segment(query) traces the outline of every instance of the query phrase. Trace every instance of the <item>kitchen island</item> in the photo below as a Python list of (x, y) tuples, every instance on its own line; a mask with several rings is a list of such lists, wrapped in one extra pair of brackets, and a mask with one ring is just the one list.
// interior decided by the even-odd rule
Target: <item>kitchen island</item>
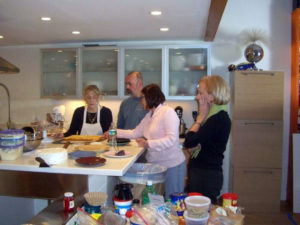
[[(135, 141), (131, 141), (128, 145), (118, 147), (132, 154), (132, 156), (124, 158), (110, 158), (105, 156), (104, 153), (99, 153), (98, 155), (106, 159), (105, 164), (97, 166), (82, 166), (76, 163), (74, 159), (69, 158), (64, 163), (53, 165), (50, 167), (39, 167), (39, 163), (35, 161), (35, 151), (24, 153), (22, 157), (12, 161), (0, 161), (0, 179), (5, 181), (0, 183), (0, 195), (5, 196), (23, 197), (37, 199), (52, 200), (63, 197), (64, 192), (69, 191), (74, 192), (75, 197), (80, 196), (86, 192), (97, 191), (102, 191), (108, 194), (107, 205), (112, 205), (112, 197), (115, 184), (118, 182), (118, 177), (123, 176), (126, 172), (134, 163), (144, 150), (142, 148), (138, 147)], [(51, 147), (62, 147), (62, 144), (43, 144), (38, 148), (41, 149)], [(72, 151), (74, 149), (74, 145), (68, 147), (68, 151)], [(33, 213), (35, 216), (41, 209)], [(106, 149), (109, 149), (108, 144)]]

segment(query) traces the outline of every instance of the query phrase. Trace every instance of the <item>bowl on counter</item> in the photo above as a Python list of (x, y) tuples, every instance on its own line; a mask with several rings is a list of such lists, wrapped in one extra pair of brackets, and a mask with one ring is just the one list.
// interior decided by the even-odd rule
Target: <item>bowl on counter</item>
[(25, 141), (24, 142), (23, 152), (27, 152), (37, 149), (41, 143), (42, 139), (42, 136), (40, 134), (36, 133), (25, 133), (24, 138)]

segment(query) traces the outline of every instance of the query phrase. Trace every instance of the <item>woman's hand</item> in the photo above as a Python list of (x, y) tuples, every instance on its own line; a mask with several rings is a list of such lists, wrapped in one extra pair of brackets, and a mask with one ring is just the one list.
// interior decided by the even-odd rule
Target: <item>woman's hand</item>
[(64, 134), (62, 133), (57, 133), (53, 135), (53, 138), (56, 139), (60, 139), (64, 137)]
[(107, 140), (109, 138), (109, 134), (107, 130), (103, 135)]
[(144, 138), (137, 138), (136, 141), (137, 142), (139, 147), (148, 148), (149, 146), (147, 140)]
[(203, 121), (197, 121), (198, 120), (201, 118), (203, 120), (206, 118), (209, 112), (209, 111), (211, 104), (208, 99), (208, 96), (206, 95), (201, 95), (197, 97), (198, 107), (198, 116), (196, 121), (199, 122), (201, 123)]

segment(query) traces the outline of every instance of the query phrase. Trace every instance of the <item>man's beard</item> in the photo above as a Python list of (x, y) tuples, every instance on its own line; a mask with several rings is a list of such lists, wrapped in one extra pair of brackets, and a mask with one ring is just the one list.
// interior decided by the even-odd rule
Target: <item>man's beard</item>
[(132, 91), (128, 89), (126, 89), (126, 94), (131, 95), (132, 95)]

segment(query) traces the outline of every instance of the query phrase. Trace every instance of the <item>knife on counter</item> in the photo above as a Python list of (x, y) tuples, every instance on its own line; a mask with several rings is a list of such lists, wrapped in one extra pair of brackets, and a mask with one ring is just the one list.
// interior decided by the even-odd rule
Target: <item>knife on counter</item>
[(35, 157), (35, 160), (39, 162), (40, 163), (39, 167), (50, 167), (50, 165), (48, 165), (45, 161), (45, 160), (40, 157)]

